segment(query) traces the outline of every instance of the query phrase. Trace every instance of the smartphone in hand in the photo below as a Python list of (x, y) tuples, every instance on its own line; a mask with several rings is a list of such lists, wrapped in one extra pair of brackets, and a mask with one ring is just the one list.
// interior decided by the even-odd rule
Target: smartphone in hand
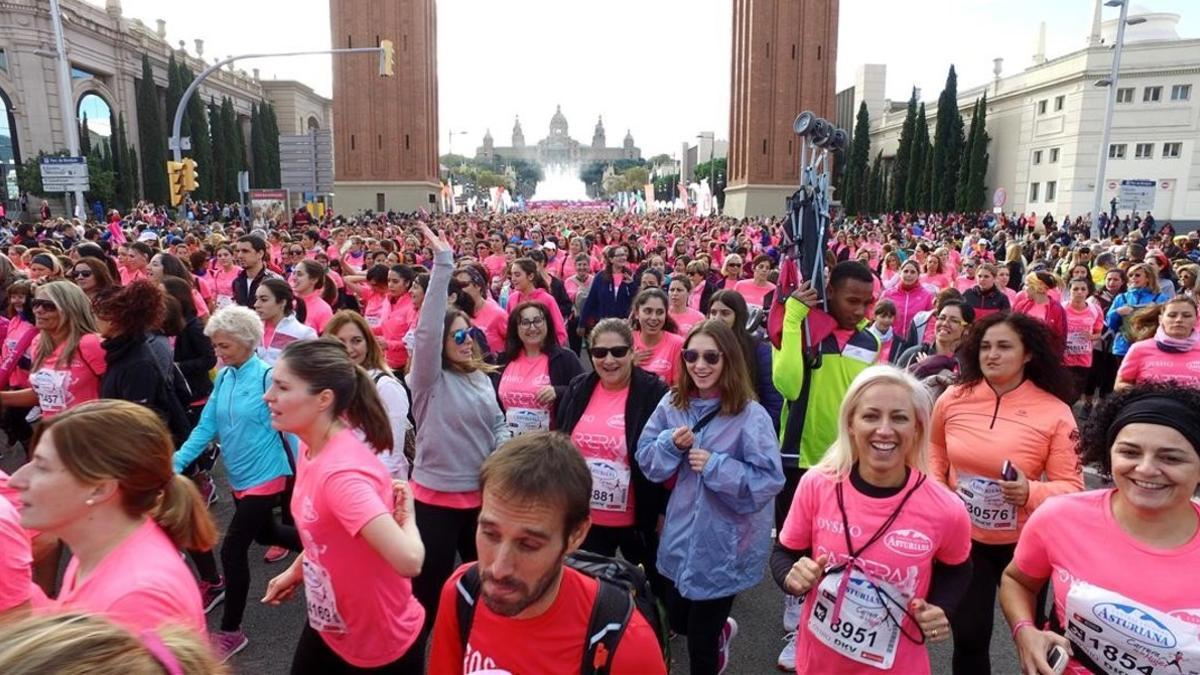
[(1069, 657), (1065, 649), (1059, 645), (1054, 645), (1047, 653), (1046, 657), (1047, 663), (1055, 675), (1060, 675), (1064, 672), (1069, 660)]
[(1011, 482), (1017, 480), (1018, 475), (1016, 469), (1009, 460), (1005, 460), (1002, 466), (1001, 477), (1002, 475), (1003, 480)]

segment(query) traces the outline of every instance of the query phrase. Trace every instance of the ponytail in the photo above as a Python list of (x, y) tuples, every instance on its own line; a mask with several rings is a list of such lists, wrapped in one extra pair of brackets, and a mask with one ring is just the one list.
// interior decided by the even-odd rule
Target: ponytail
[(333, 419), (347, 418), (352, 426), (362, 430), (368, 443), (378, 452), (394, 449), (394, 441), (388, 416), (370, 375), (351, 360), (344, 346), (338, 340), (328, 337), (294, 342), (287, 346), (280, 357), (280, 361), (286, 361), (289, 371), (305, 384), (312, 395), (327, 389), (333, 393), (334, 399), (331, 412)]
[(368, 444), (378, 453), (393, 450), (395, 441), (390, 421), (374, 382), (368, 372), (360, 367), (356, 367), (356, 393), (347, 406), (346, 414), (353, 426), (362, 431)]
[(212, 549), (217, 539), (217, 531), (204, 502), (192, 481), (178, 474), (173, 474), (164, 488), (162, 497), (158, 506), (151, 516), (166, 533), (176, 546), (182, 549), (201, 551), (208, 551)]

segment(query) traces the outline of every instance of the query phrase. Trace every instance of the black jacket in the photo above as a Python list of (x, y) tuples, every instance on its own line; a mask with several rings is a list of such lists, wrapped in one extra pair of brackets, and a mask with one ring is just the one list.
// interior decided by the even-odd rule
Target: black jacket
[[(644, 533), (655, 533), (659, 515), (664, 514), (669, 493), (665, 487), (646, 478), (635, 458), (639, 438), (650, 417), (669, 388), (662, 380), (646, 371), (634, 366), (625, 411), (625, 430), (628, 461), (632, 471), (635, 511), (635, 526)], [(593, 391), (599, 384), (599, 376), (594, 372), (578, 375), (558, 400), (556, 424), (559, 431), (570, 435), (586, 410)]]
[(236, 276), (232, 283), (235, 302), (242, 306), (253, 308), (257, 288), (263, 279), (270, 278), (278, 278), (278, 275), (268, 269), (264, 263), (263, 267), (253, 280), (249, 279), (244, 269)]
[(990, 292), (983, 292), (977, 284), (963, 292), (963, 300), (975, 310), (983, 309), (988, 310), (1007, 311), (1011, 309), (1009, 300), (999, 287), (993, 286)]
[[(548, 352), (548, 372), (551, 386), (555, 389), (556, 402), (561, 402), (572, 380), (583, 372), (583, 368), (579, 358), (575, 353), (567, 349), (557, 346)], [(501, 353), (497, 355), (497, 365), (501, 368), (492, 375), (493, 384), (498, 390), (503, 371), (509, 363), (507, 356)]]
[(101, 398), (121, 399), (146, 406), (154, 410), (167, 425), (177, 448), (186, 440), (191, 430), (181, 403), (170, 386), (171, 373), (162, 373), (144, 336), (121, 336), (105, 340), (102, 345), (105, 350), (106, 370), (100, 381), (99, 394)]
[(202, 400), (211, 394), (214, 385), (208, 374), (216, 363), (216, 357), (211, 341), (204, 333), (203, 326), (197, 317), (192, 317), (187, 322), (183, 331), (176, 339), (174, 349), (174, 360), (190, 389), (191, 403)]

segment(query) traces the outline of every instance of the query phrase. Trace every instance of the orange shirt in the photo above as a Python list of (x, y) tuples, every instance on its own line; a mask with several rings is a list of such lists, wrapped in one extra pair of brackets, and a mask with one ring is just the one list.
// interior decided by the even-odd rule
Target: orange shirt
[(994, 544), (1015, 543), (1027, 517), (1050, 496), (1081, 491), (1083, 487), (1081, 468), (1075, 449), (1076, 421), (1069, 406), (1027, 380), (1000, 398), (985, 381), (970, 389), (954, 384), (938, 399), (933, 411), (929, 455), (929, 474), (953, 489), (957, 487), (960, 473), (990, 481), (999, 481), (1004, 460), (1010, 460), (1029, 480), (1029, 496), (1026, 505), (1016, 508), (1016, 527), (1012, 529), (987, 529), (972, 517), (972, 538), (983, 543)]

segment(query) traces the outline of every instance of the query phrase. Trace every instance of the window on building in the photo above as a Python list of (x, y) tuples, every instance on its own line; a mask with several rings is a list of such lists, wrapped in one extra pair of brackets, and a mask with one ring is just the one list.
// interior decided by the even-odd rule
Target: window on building
[(1051, 148), (1049, 152), (1049, 163), (1056, 163), (1059, 161), (1060, 153), (1060, 148)]
[(1040, 184), (1038, 182), (1034, 182), (1030, 184), (1029, 202), (1033, 203), (1038, 201), (1039, 192), (1039, 188)]
[(1048, 100), (1042, 100), (1038, 102), (1037, 109), (1039, 115), (1046, 114), (1047, 108)]
[(1162, 158), (1179, 158), (1182, 153), (1182, 143), (1178, 142), (1171, 143), (1163, 143)]
[(1033, 153), (1033, 157), (1032, 162), (1034, 165), (1038, 165), (1042, 163), (1043, 150), (1035, 150)]
[(1125, 88), (1118, 88), (1117, 92), (1116, 101), (1118, 103), (1129, 103), (1133, 102), (1135, 89), (1132, 87), (1127, 87)]
[(8, 69), (7, 55), (4, 49), (0, 48), (0, 70), (7, 71)]
[(77, 66), (71, 66), (70, 70), (71, 80), (79, 80), (92, 79), (97, 76), (93, 73)]
[(1173, 85), (1171, 92), (1171, 101), (1185, 101), (1190, 100), (1191, 86), (1190, 84), (1182, 84), (1180, 85)]
[(1153, 158), (1153, 143), (1137, 143), (1135, 149), (1135, 158), (1143, 159)]
[(1158, 102), (1161, 100), (1162, 90), (1162, 86), (1155, 86), (1151, 87), (1145, 87), (1143, 93), (1143, 102)]
[(1059, 95), (1055, 97), (1054, 106), (1054, 111), (1058, 112), (1063, 110), (1064, 106), (1065, 99), (1065, 95)]
[(1045, 202), (1054, 202), (1056, 197), (1056, 189), (1057, 185), (1056, 181), (1049, 181), (1046, 183), (1045, 198)]
[(1109, 159), (1124, 159), (1126, 156), (1126, 144), (1111, 144), (1109, 148)]

